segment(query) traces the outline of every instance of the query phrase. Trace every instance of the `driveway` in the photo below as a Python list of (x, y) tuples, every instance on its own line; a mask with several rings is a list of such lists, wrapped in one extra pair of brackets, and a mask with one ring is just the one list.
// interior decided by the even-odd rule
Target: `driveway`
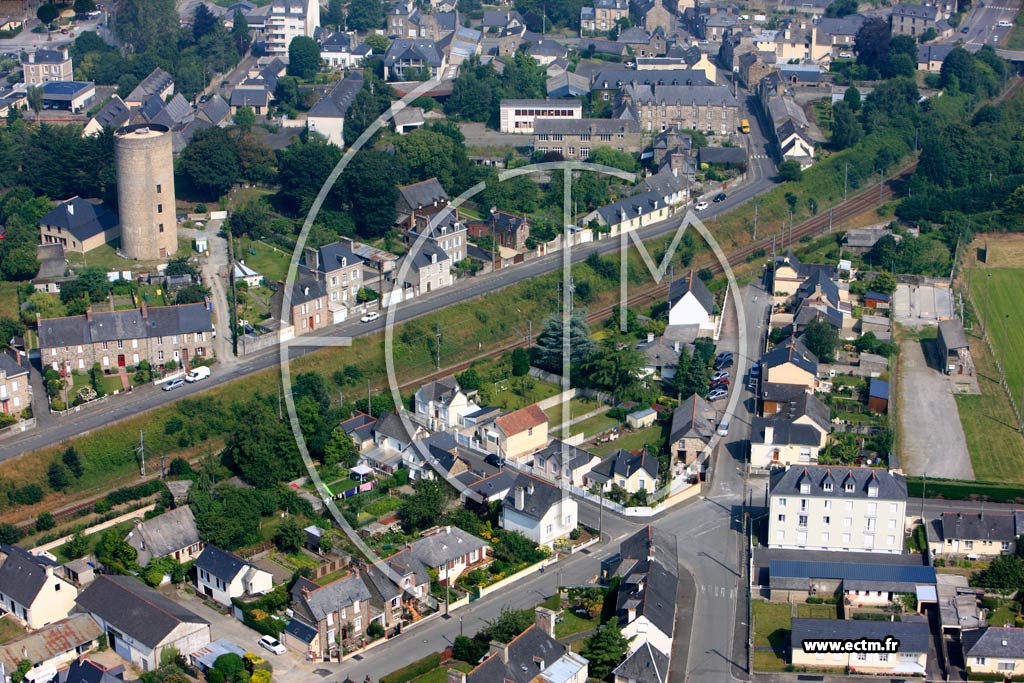
[(924, 347), (932, 354), (934, 341), (925, 342), (926, 348), (918, 340), (907, 340), (901, 343), (899, 397), (899, 415), (902, 438), (901, 447), (902, 469), (909, 474), (934, 477), (973, 480), (974, 475), (956, 403), (948, 379), (927, 362)]
[(179, 234), (190, 238), (205, 237), (208, 241), (208, 250), (201, 269), (203, 281), (210, 291), (210, 298), (213, 304), (215, 324), (219, 326), (218, 335), (213, 341), (214, 348), (218, 362), (223, 366), (235, 363), (238, 359), (233, 355), (230, 340), (230, 321), (227, 294), (228, 285), (227, 278), (229, 264), (227, 239), (221, 234), (222, 220), (210, 220), (203, 231), (184, 228), (179, 229)]
[(248, 651), (255, 652), (267, 659), (274, 666), (274, 676), (275, 680), (292, 682), (316, 680), (321, 676), (314, 674), (315, 664), (304, 660), (293, 652), (289, 651), (282, 655), (275, 655), (259, 647), (257, 643), (260, 634), (246, 626), (240, 621), (213, 608), (189, 591), (172, 589), (166, 594), (172, 599), (208, 621), (211, 625), (211, 640), (225, 638)]

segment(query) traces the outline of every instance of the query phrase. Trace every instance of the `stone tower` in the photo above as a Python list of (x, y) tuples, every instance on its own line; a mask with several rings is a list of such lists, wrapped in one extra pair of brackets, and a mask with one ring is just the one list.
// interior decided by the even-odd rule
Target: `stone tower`
[(139, 124), (121, 128), (115, 134), (114, 143), (121, 239), (121, 251), (129, 258), (140, 260), (157, 260), (172, 257), (177, 249), (177, 228), (171, 134), (167, 127), (159, 124)]

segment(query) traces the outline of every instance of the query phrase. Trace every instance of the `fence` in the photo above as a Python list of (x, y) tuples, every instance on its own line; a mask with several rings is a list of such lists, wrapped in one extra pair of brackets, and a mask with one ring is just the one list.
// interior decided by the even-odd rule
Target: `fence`
[[(156, 503), (150, 504), (88, 528), (84, 529), (82, 533), (87, 536), (128, 520), (138, 518), (142, 518), (145, 514), (156, 507)], [(47, 551), (65, 544), (72, 539), (73, 534), (69, 534), (55, 540), (39, 546), (32, 550), (40, 552)]]
[(33, 417), (18, 422), (0, 430), (0, 438), (11, 434), (24, 432), (35, 427), (36, 425), (36, 419)]
[[(618, 402), (616, 398), (610, 394), (586, 388), (576, 388), (568, 391), (574, 391), (573, 396), (568, 396), (569, 399), (580, 396), (600, 401), (609, 405), (616, 405)], [(562, 376), (531, 366), (528, 373), (531, 376), (540, 380), (560, 386), (562, 385)], [(560, 394), (557, 401), (554, 396), (544, 400), (551, 402), (545, 406), (543, 401), (537, 403), (543, 410), (556, 404), (562, 399)]]

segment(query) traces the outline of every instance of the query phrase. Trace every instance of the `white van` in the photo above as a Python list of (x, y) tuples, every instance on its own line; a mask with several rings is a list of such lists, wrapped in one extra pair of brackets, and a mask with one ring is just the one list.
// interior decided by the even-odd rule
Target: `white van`
[(997, 26), (1001, 28), (1008, 28), (1012, 27), (1012, 23), (1009, 21), (1005, 20), (1001, 20), (997, 22)]
[(186, 382), (193, 383), (210, 377), (211, 372), (209, 367), (204, 366), (200, 366), (193, 369), (193, 370), (186, 374), (185, 379)]

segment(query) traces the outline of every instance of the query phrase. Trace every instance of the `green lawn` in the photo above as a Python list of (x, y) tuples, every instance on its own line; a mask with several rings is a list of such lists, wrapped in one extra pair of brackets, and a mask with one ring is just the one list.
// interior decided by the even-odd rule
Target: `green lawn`
[(0, 619), (0, 645), (24, 636), (26, 632), (13, 617), (9, 616)]
[(990, 626), (1001, 626), (1008, 625), (1013, 626), (1018, 612), (1017, 610), (1018, 604), (1011, 600), (1001, 600), (999, 606), (995, 609), (990, 610), (987, 617), (987, 624)]
[[(529, 376), (523, 377), (512, 377), (481, 386), (480, 393), (482, 401), (481, 405), (495, 406), (507, 410), (516, 410), (559, 393), (562, 389), (558, 386)], [(449, 329), (458, 329), (453, 324)]]
[(665, 440), (663, 427), (656, 424), (649, 427), (624, 435), (617, 440), (595, 446), (590, 450), (596, 454), (601, 455), (620, 449), (631, 451), (639, 450), (646, 444), (652, 454), (657, 454), (664, 444)]
[[(446, 683), (447, 677), (448, 667), (440, 666), (411, 680), (410, 683)], [(472, 665), (459, 661), (453, 661), (448, 663), (450, 667), (462, 672), (467, 673), (473, 668)]]
[[(119, 242), (117, 238), (110, 242), (94, 249), (85, 254), (68, 251), (64, 252), (68, 261), (73, 268), (85, 265), (94, 266), (100, 266), (108, 270), (117, 270), (144, 271), (163, 262), (162, 260), (148, 261), (136, 261), (119, 257), (116, 252)], [(187, 256), (193, 254), (191, 240), (179, 236), (178, 243), (178, 256)]]
[[(110, 529), (114, 529), (115, 533), (118, 537), (125, 537), (134, 525), (136, 520), (127, 520), (105, 530), (86, 536), (88, 543), (89, 552), (93, 552), (95, 547), (103, 533)], [(64, 544), (51, 551), (61, 562), (66, 562), (75, 559), (67, 555)]]
[(247, 238), (236, 241), (236, 259), (245, 261), (246, 265), (260, 273), (267, 279), (282, 282), (286, 277), (292, 254), (288, 251), (261, 241), (252, 241)]
[[(592, 399), (580, 398), (573, 398), (569, 403), (570, 419), (573, 419), (599, 408), (602, 406), (601, 402)], [(563, 421), (563, 406), (561, 403), (544, 410), (545, 414), (547, 415), (552, 426), (560, 425)]]
[(1018, 15), (1015, 20), (1015, 24), (1003, 42), (1003, 47), (1010, 50), (1024, 50), (1024, 15)]
[(573, 425), (569, 432), (574, 434), (583, 433), (588, 438), (613, 428), (619, 424), (618, 421), (610, 417), (605, 413), (587, 419)]
[(397, 509), (401, 505), (401, 500), (392, 496), (386, 496), (371, 502), (365, 506), (364, 511), (374, 516), (382, 516)]
[(565, 608), (562, 612), (562, 619), (556, 624), (555, 631), (555, 637), (559, 639), (568, 637), (595, 628), (599, 625), (599, 618), (589, 619), (576, 614), (569, 608)]
[(754, 600), (751, 604), (753, 616), (754, 636), (754, 646), (762, 648), (770, 647), (772, 651), (760, 650), (753, 652), (753, 665), (755, 670), (768, 671), (782, 671), (787, 664), (785, 657), (791, 631), (791, 607), (789, 603), (772, 603), (761, 600)]
[[(980, 338), (969, 335), (981, 395), (957, 395), (956, 400), (976, 479), (981, 481), (1024, 482), (1024, 440), (1016, 429), (1017, 421), (1004, 389), (998, 382), (999, 374), (987, 345)], [(1003, 338), (1001, 321), (1009, 314), (1006, 328), (1006, 358), (1008, 381), (1014, 396), (1019, 397), (1024, 386), (1024, 357), (1024, 303), (1017, 301), (1013, 292), (1007, 292), (1006, 287), (1024, 287), (1024, 269), (990, 268), (973, 272), (970, 277), (974, 287), (973, 304), (979, 315), (984, 315), (987, 285), (991, 284), (988, 300), (989, 333), (998, 354), (1002, 356)], [(991, 273), (991, 279), (982, 274)]]
[(4, 281), (0, 281), (0, 317), (5, 317), (13, 319), (19, 319), (20, 313), (18, 303), (17, 288), (20, 283)]
[(838, 606), (829, 604), (797, 604), (797, 618), (839, 619)]

